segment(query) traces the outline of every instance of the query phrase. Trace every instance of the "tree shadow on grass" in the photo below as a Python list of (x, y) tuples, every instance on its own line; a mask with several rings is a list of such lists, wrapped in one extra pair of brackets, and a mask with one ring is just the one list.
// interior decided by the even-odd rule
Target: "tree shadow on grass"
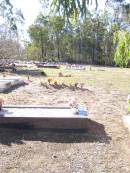
[(18, 71), (11, 72), (19, 75), (23, 75), (34, 76), (46, 76), (46, 74), (42, 71), (38, 69), (39, 70), (35, 69), (37, 70), (29, 70), (25, 69), (27, 70), (21, 69), (16, 70)]
[(111, 139), (106, 133), (103, 125), (98, 123), (95, 121), (88, 119), (88, 121), (86, 125), (86, 130), (74, 130), (66, 129), (68, 130), (54, 129), (33, 129), (32, 126), (29, 126), (25, 124), (8, 124), (0, 125), (0, 142), (1, 144), (11, 146), (11, 144), (15, 143), (16, 144), (23, 144), (27, 141), (37, 141), (55, 143), (82, 143), (91, 142), (89, 143), (97, 142), (109, 144)]

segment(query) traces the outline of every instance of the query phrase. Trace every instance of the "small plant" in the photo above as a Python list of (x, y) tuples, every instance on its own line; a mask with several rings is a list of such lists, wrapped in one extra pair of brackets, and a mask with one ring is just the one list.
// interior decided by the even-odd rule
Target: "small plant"
[(48, 83), (44, 82), (39, 83), (42, 85), (40, 86), (47, 87), (45, 88), (49, 89), (49, 87)]
[(52, 78), (48, 78), (48, 80), (49, 86), (53, 80)]
[(78, 83), (76, 83), (74, 84), (76, 88), (78, 87)]
[(58, 85), (58, 83), (55, 79), (54, 84), (54, 85)]
[(70, 75), (65, 75), (65, 77), (72, 77), (72, 75), (68, 74)]
[(40, 82), (41, 87), (42, 86), (45, 86), (45, 83), (44, 82)]
[(62, 85), (61, 83), (62, 87), (68, 87), (68, 85), (63, 82), (62, 81)]
[(47, 76), (47, 75), (43, 70), (41, 73), (42, 76)]
[(128, 113), (130, 113), (130, 94), (129, 94), (127, 99), (128, 107)]

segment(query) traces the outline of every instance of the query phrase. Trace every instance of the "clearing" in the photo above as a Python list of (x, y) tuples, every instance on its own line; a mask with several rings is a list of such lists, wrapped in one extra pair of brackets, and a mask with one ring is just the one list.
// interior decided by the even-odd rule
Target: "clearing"
[[(62, 173), (90, 173), (109, 173), (130, 173), (130, 136), (123, 123), (122, 117), (127, 114), (127, 101), (126, 103), (127, 96), (130, 91), (130, 69), (126, 69), (102, 67), (92, 67), (91, 72), (88, 66), (86, 66), (86, 70), (79, 70), (67, 69), (63, 67), (60, 69), (45, 69), (46, 74), (51, 77), (59, 83), (63, 82), (67, 84), (81, 83), (85, 83), (84, 89), (79, 89), (75, 90), (70, 88), (47, 88), (41, 85), (41, 82), (47, 82), (48, 77), (34, 75), (30, 76), (28, 85), (19, 88), (9, 93), (1, 94), (5, 99), (5, 104), (23, 104), (66, 105), (72, 98), (76, 99), (79, 103), (84, 103), (86, 106), (90, 114), (90, 120), (88, 120), (88, 128), (86, 133), (77, 132), (55, 131), (20, 129), (11, 129), (0, 128), (0, 173)], [(70, 75), (71, 73), (71, 77), (57, 77), (60, 72)], [(26, 76), (24, 73), (19, 76)]]

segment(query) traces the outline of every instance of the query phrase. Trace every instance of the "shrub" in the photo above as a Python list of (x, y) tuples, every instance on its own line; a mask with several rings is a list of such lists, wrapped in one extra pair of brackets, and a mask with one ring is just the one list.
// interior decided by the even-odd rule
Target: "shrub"
[(47, 76), (47, 75), (43, 70), (41, 73), (42, 76)]

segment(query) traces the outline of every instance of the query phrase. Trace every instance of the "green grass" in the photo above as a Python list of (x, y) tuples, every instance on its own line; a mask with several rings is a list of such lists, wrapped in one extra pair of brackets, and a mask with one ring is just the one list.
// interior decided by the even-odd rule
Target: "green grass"
[[(48, 77), (51, 77), (59, 83), (71, 84), (78, 83), (85, 83), (86, 86), (102, 87), (107, 89), (116, 90), (121, 90), (126, 93), (130, 93), (130, 69), (126, 68), (120, 68), (104, 67), (100, 67), (92, 66), (92, 70), (90, 72), (90, 66), (86, 66), (86, 70), (82, 70), (66, 69), (66, 67), (62, 65), (60, 69), (43, 68), (39, 68), (39, 71), (43, 71), (46, 73), (47, 77), (43, 76), (39, 76), (39, 77), (41, 80), (42, 81), (46, 81), (47, 83)], [(73, 77), (59, 77), (59, 73), (61, 72), (65, 75), (70, 75)], [(30, 70), (30, 68), (23, 68), (26, 69)], [(22, 76), (26, 76), (28, 75), (24, 75)], [(38, 70), (37, 68), (34, 69)], [(38, 78), (38, 76), (35, 77)]]
[[(50, 68), (44, 69), (44, 71), (48, 77), (52, 77), (53, 79), (59, 81), (57, 82), (62, 83), (63, 82), (67, 84), (80, 83), (84, 83), (89, 86), (91, 85), (97, 87), (102, 87), (110, 89), (114, 89), (121, 90), (126, 92), (130, 92), (130, 69), (113, 68), (109, 67), (95, 67), (93, 66), (91, 71), (89, 70), (89, 66), (86, 66), (86, 70), (80, 70), (66, 69), (65, 66), (63, 66), (59, 69), (48, 69)], [(61, 72), (66, 75), (70, 74), (73, 77), (60, 77), (58, 76), (59, 72)], [(47, 78), (44, 79), (47, 81)]]

